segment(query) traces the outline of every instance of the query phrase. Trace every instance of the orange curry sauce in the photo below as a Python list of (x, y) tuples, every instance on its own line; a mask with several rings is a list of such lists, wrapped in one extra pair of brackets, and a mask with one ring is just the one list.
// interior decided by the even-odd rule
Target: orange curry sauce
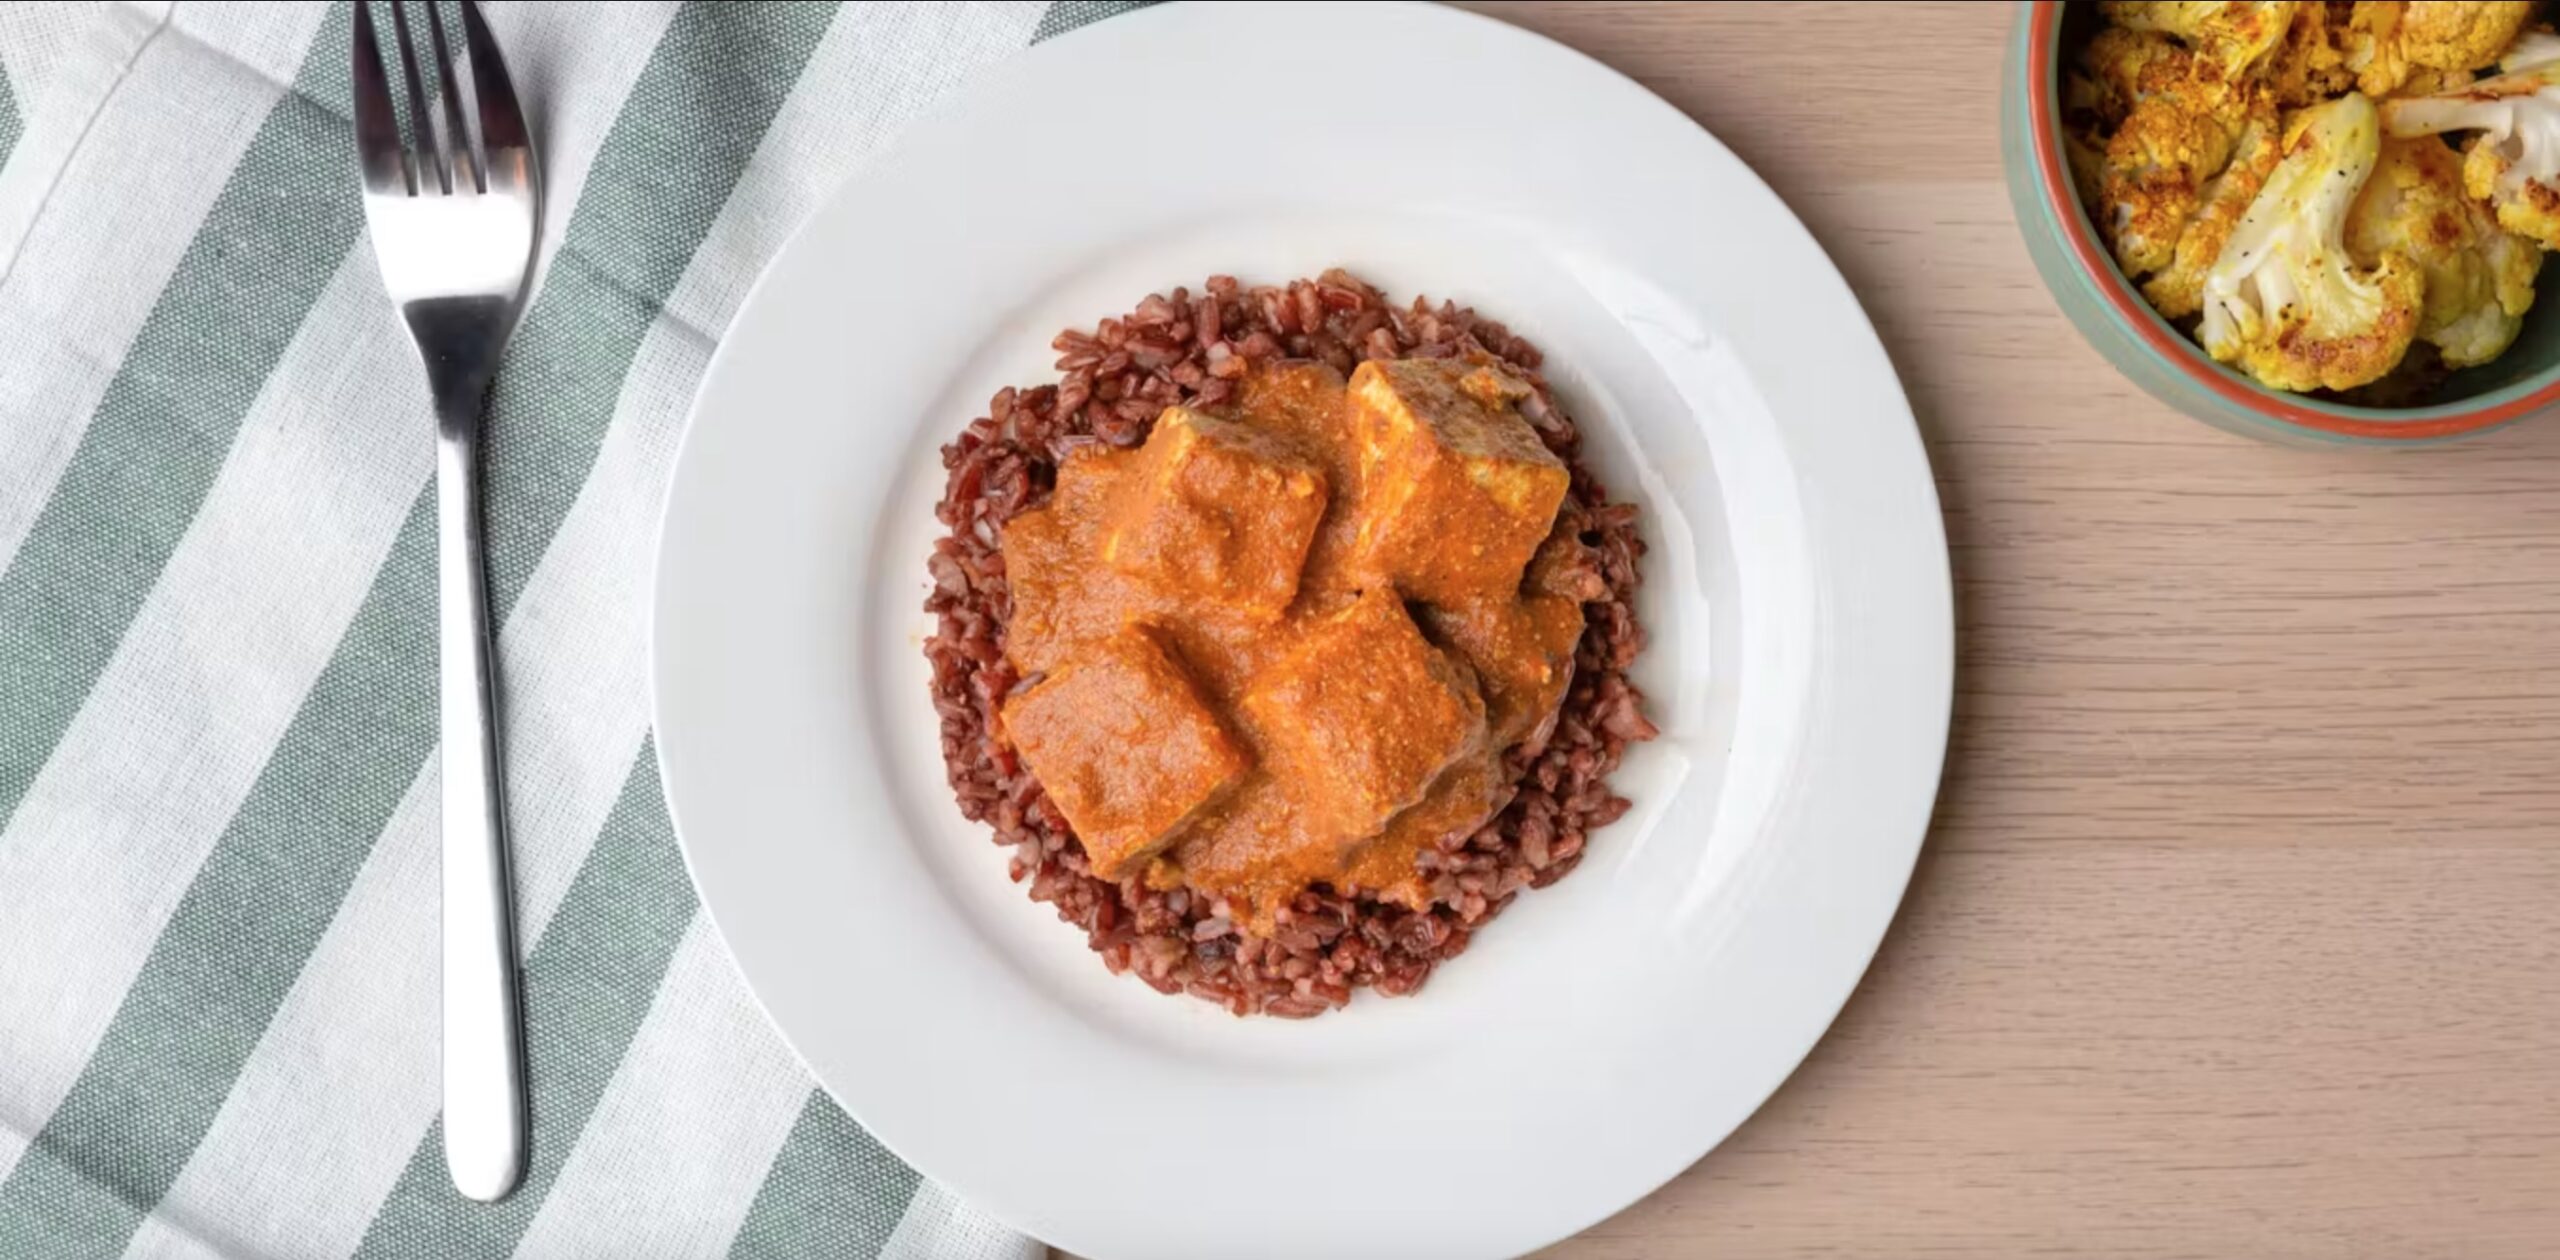
[(1013, 601), (1006, 652), (1028, 684), (1003, 705), (1002, 729), (1082, 840), (1096, 874), (1227, 897), (1236, 918), (1259, 932), (1296, 891), (1319, 882), (1420, 908), (1427, 896), (1415, 857), (1445, 836), (1472, 834), (1514, 794), (1502, 754), (1553, 718), (1569, 684), (1583, 609), (1540, 575), (1558, 571), (1583, 545), (1557, 518), (1569, 474), (1513, 406), (1528, 388), (1492, 363), (1425, 359), (1363, 364), (1349, 381), (1321, 362), (1286, 362), (1255, 372), (1223, 416), (1170, 408), (1139, 449), (1084, 449), (1060, 467), (1052, 501), (1009, 522), (1001, 544)]

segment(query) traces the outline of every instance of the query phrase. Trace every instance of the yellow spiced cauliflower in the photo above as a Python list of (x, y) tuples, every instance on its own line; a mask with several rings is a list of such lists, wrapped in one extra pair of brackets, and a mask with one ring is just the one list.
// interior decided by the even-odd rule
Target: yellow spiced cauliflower
[(2341, 46), (2339, 26), (2343, 24), (2347, 7), (2314, 2), (2297, 4), (2284, 38), (2267, 61), (2265, 77), (2280, 106), (2292, 108), (2319, 102), (2356, 87), (2356, 72), (2347, 65), (2347, 54)]
[(2172, 36), (2212, 63), (2220, 77), (2237, 80), (2253, 70), (2284, 40), (2294, 16), (2295, 0), (2102, 0), (2101, 13), (2119, 29)]
[(2212, 356), (2278, 389), (2348, 391), (2366, 399), (2430, 389), (2451, 372), (2493, 360), (2515, 342), (2533, 299), (2543, 248), (2560, 248), (2560, 34), (2526, 27), (2537, 5), (2487, 0), (2105, 0), (2098, 29), (2063, 82), (2064, 150), (2074, 187), (2118, 266), (2159, 313), (2193, 335)]
[(2344, 241), (2348, 212), (2378, 159), (2381, 121), (2372, 102), (2358, 93), (2300, 111), (2288, 126), (2282, 158), (2204, 277), (2199, 341), (2216, 360), (2237, 365), (2265, 384), (2286, 390), (2348, 389), (2379, 379), (2401, 360), (2418, 329), (2424, 282), (2420, 270), (2405, 254), (2387, 250), (2371, 268), (2355, 266)]
[[(2100, 119), (2116, 113), (2122, 118), (2097, 154), (2095, 212), (2115, 258), (2128, 275), (2140, 278), (2173, 266), (2212, 194), (2245, 202), (2255, 192), (2246, 162), (2234, 180), (2217, 184), (2238, 154), (2246, 158), (2265, 146), (2278, 124), (2274, 100), (2260, 85), (2223, 80), (2209, 64), (2160, 35), (2111, 30), (2093, 42), (2090, 61)], [(2209, 259), (2219, 243), (2200, 240), (2183, 248)]]
[(2423, 304), (2416, 337), (2437, 347), (2445, 366), (2459, 368), (2492, 361), (2513, 342), (2535, 297), (2533, 286), (2543, 258), (2534, 244), (2500, 230), (2493, 216), (2465, 195), (2461, 158), (2434, 137), (2384, 138), (2373, 172), (2349, 211), (2345, 238), (2350, 256), (2359, 266), (2378, 267), (2387, 255), (2402, 255), (2416, 264), (2423, 278)]
[(2560, 60), (2560, 33), (2555, 33), (2550, 27), (2544, 26), (2525, 31), (2499, 60), (2497, 66), (2500, 71), (2512, 73), (2546, 63)]
[(2443, 75), (2477, 70), (2494, 64), (2520, 34), (2536, 7), (2532, 0), (2357, 0), (2339, 42), (2361, 91), (2376, 97), (2404, 89), (2433, 90), (2446, 85)]
[(2560, 249), (2560, 62), (2549, 62), (2474, 83), (2452, 93), (2390, 101), (2385, 110), (2386, 125), (2393, 135), (2408, 137), (2470, 131), (2479, 133), (2467, 142), (2463, 167), (2466, 192), (2494, 209), (2498, 223), (2506, 230), (2538, 241), (2545, 249)]

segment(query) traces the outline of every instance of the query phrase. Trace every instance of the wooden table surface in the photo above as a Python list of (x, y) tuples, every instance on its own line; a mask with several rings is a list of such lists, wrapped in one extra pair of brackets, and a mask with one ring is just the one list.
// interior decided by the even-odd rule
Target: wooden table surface
[(1956, 583), (1959, 657), (1953, 740), (1936, 822), (1901, 916), (1847, 1012), (1789, 1084), (1734, 1137), (1663, 1191), (1550, 1253), (1557, 1260), (1698, 1256), (2548, 1257), (2560, 1254), (2560, 416), (2425, 453), (2302, 452), (2230, 438), (2161, 407), (2119, 376), (2068, 326), (2032, 271), (2004, 197), (1995, 111), (2010, 8), (2000, 3), (1805, 6), (1570, 3), (1482, 6), (1621, 68), (1713, 130), (1776, 188), (1826, 246), (1873, 317), (1912, 397), (1943, 495)]

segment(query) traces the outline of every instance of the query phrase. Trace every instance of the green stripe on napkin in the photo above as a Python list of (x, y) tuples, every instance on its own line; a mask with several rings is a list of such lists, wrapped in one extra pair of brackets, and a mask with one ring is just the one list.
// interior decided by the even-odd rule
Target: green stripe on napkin
[(4, 69), (0, 69), (0, 165), (4, 165), (23, 131), (23, 121), (16, 95)]
[(289, 94), (271, 111), (215, 203), (113, 380), (32, 530), (0, 576), (0, 693), (12, 698), (0, 711), (0, 824), (7, 820), (103, 666), (203, 500), (243, 416), (306, 314), (360, 231), (361, 214), (349, 176), (354, 151), (346, 122), (347, 10), (341, 3), (329, 15)]

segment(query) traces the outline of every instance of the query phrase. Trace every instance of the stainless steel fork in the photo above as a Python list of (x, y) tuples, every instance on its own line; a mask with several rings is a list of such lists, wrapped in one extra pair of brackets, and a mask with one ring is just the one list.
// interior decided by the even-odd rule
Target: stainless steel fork
[[(484, 575), (479, 466), (484, 396), (527, 289), (542, 197), (532, 141), (497, 47), (473, 0), (459, 0), (473, 127), (465, 124), (465, 90), (433, 2), (418, 4), (418, 37), (405, 0), (389, 0), (410, 135), (405, 144), (368, 0), (356, 0), (352, 42), (352, 102), (367, 221), (385, 286), (413, 335), (433, 397), (437, 434), (439, 695), (441, 724), (443, 1131), (447, 1165), (457, 1189), (474, 1200), (497, 1201), (516, 1188), (526, 1165), (527, 1131), (524, 1062), (489, 614)], [(432, 65), (433, 91), (421, 73), (421, 43)]]

